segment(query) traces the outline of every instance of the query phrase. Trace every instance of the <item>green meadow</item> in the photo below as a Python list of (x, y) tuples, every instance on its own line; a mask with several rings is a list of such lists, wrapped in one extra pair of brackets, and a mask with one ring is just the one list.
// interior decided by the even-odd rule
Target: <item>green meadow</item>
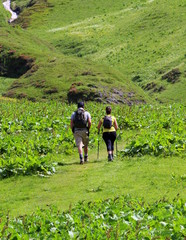
[[(105, 110), (106, 105), (93, 103), (86, 103), (86, 107), (92, 114), (92, 126), (90, 134), (89, 157), (89, 162), (83, 165), (79, 165), (79, 157), (69, 125), (71, 113), (76, 109), (76, 105), (62, 104), (58, 102), (39, 103), (1, 99), (1, 109), (0, 190), (0, 200), (1, 236), (4, 240), (10, 235), (10, 239), (33, 238), (56, 238), (71, 239), (82, 238), (95, 239), (99, 238), (110, 239), (119, 239), (123, 236), (133, 239), (147, 237), (151, 239), (157, 236), (184, 239), (185, 233), (185, 206), (186, 182), (185, 169), (186, 165), (185, 158), (185, 108), (179, 104), (169, 105), (149, 105), (139, 106), (113, 105), (113, 113), (117, 118), (120, 128), (115, 146), (115, 156), (113, 162), (108, 162), (106, 148), (101, 135), (97, 133), (97, 125)], [(100, 214), (104, 216), (103, 223), (99, 223), (96, 219)], [(103, 230), (96, 232), (98, 226)], [(147, 226), (152, 223), (151, 231)], [(89, 220), (83, 223), (81, 218)], [(166, 208), (168, 214), (163, 214)], [(174, 227), (170, 224), (174, 220)], [(108, 206), (105, 210), (105, 202)], [(66, 226), (66, 222), (70, 221)], [(90, 232), (94, 232), (92, 236)]]
[[(20, 11), (18, 19), (9, 24), (10, 15), (0, 3), (0, 209), (0, 239), (141, 239), (174, 239), (185, 240), (186, 236), (186, 124), (185, 106), (186, 102), (185, 34), (186, 4), (184, 0), (137, 0), (133, 1), (73, 0), (13, 0), (11, 4), (12, 9)], [(80, 100), (84, 100), (86, 110), (91, 113), (92, 121), (89, 148), (89, 163), (79, 165), (79, 158), (73, 135), (70, 128), (70, 118)], [(105, 114), (105, 108), (108, 104), (112, 106), (112, 113), (117, 119), (119, 127), (114, 153), (114, 162), (108, 162), (106, 148), (102, 138), (102, 132), (98, 135), (97, 126), (99, 121)]]

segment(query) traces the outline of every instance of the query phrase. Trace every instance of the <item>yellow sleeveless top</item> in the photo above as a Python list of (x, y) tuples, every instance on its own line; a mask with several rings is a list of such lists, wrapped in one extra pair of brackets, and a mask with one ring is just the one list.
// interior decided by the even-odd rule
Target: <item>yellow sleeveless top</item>
[[(113, 116), (112, 117), (110, 114), (106, 116), (110, 116), (112, 119), (112, 127), (109, 129), (103, 127), (103, 133), (106, 132), (112, 132), (116, 131), (114, 126), (114, 122), (116, 118)], [(100, 119), (102, 120), (100, 120), (103, 125), (104, 118), (105, 116), (102, 118)]]

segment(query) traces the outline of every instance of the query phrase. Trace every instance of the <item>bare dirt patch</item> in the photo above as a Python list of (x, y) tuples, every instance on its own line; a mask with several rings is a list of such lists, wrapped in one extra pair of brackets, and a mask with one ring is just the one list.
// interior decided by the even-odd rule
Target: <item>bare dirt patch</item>
[(10, 78), (18, 78), (20, 77), (33, 67), (34, 63), (34, 59), (29, 56), (23, 55), (16, 55), (16, 51), (15, 50), (11, 50), (3, 49), (1, 46), (0, 51), (0, 76), (2, 76)]

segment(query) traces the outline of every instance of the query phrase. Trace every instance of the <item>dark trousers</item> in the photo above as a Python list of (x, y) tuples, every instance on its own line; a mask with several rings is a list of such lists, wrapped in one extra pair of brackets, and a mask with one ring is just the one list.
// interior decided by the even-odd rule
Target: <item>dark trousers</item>
[(103, 138), (107, 147), (107, 151), (113, 151), (114, 149), (114, 142), (116, 139), (116, 132), (114, 131), (112, 132), (104, 132), (103, 134)]

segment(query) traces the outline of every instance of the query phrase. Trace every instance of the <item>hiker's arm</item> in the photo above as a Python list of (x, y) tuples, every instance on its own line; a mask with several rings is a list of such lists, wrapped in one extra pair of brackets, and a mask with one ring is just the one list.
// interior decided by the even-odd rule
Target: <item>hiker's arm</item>
[(114, 121), (114, 126), (117, 131), (118, 127), (118, 126), (116, 118)]
[(91, 125), (91, 118), (88, 118), (88, 129), (90, 129)]

